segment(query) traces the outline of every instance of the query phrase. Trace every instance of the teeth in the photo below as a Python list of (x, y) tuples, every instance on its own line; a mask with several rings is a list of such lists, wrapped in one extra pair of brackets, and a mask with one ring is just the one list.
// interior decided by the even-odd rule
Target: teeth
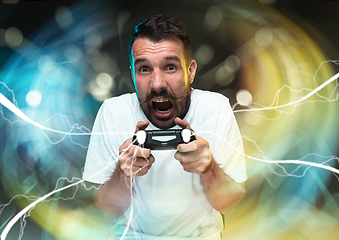
[(166, 99), (160, 98), (162, 99), (153, 99), (153, 102), (167, 102), (170, 100)]
[(170, 112), (171, 109), (169, 109), (165, 111), (160, 110), (156, 108), (156, 111), (162, 114), (164, 114)]

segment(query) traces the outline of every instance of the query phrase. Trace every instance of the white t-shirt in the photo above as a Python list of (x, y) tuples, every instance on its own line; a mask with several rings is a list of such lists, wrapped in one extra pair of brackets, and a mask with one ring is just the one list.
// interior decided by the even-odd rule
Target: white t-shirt
[[(115, 235), (118, 239), (123, 235), (125, 239), (173, 239), (220, 239), (220, 233), (223, 227), (221, 216), (207, 201), (199, 175), (184, 171), (179, 161), (174, 158), (175, 150), (151, 151), (155, 158), (155, 162), (147, 174), (136, 178), (131, 191), (133, 195), (131, 206), (117, 222)], [(212, 154), (222, 170), (236, 182), (241, 183), (247, 179), (242, 140), (235, 118), (227, 98), (220, 94), (201, 90), (193, 90), (191, 94), (191, 102), (190, 107), (184, 119), (188, 122), (197, 135), (208, 140)], [(148, 120), (140, 107), (137, 97), (135, 93), (123, 95), (106, 100), (101, 107), (98, 113), (94, 124), (83, 175), (85, 181), (102, 184), (109, 180), (115, 168), (119, 152), (119, 146), (127, 139), (132, 137), (138, 121)], [(147, 129), (153, 130), (157, 128), (150, 123)]]

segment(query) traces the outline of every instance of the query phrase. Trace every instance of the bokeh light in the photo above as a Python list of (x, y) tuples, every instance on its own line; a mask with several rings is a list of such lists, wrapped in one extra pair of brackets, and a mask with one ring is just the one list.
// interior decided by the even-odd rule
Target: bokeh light
[(242, 89), (237, 92), (236, 97), (238, 103), (243, 106), (249, 106), (252, 102), (252, 96), (250, 92), (244, 89)]
[(62, 30), (66, 31), (72, 24), (74, 20), (71, 12), (70, 9), (64, 6), (59, 6), (61, 7), (57, 8), (55, 16), (56, 21)]
[(2, 0), (2, 3), (7, 4), (14, 4), (18, 2), (20, 0)]
[(23, 37), (21, 31), (19, 29), (12, 27), (8, 29), (7, 29), (5, 33), (5, 39), (6, 43), (10, 46), (15, 47), (19, 46), (23, 41)]
[(216, 30), (222, 21), (223, 19), (223, 13), (222, 9), (218, 6), (215, 5), (210, 7), (209, 8), (206, 13), (205, 17), (205, 21), (208, 27), (213, 30)]
[(29, 105), (34, 107), (35, 106), (39, 105), (41, 101), (42, 97), (41, 93), (37, 90), (32, 90), (28, 93), (27, 93), (26, 97), (26, 101), (28, 104)]

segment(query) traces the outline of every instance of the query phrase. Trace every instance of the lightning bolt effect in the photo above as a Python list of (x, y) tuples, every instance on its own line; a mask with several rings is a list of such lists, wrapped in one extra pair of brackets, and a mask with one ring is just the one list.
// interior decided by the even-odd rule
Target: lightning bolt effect
[[(231, 54), (238, 57), (242, 66), (235, 71), (227, 61), (214, 64), (199, 59), (199, 46), (194, 49), (199, 68), (194, 87), (218, 91), (228, 96), (234, 95), (232, 81), (239, 83), (238, 89), (247, 89), (252, 95), (253, 101), (245, 106), (233, 101), (233, 107), (243, 136), (248, 170), (247, 193), (235, 212), (226, 216), (226, 228), (222, 236), (226, 239), (334, 239), (338, 234), (339, 199), (338, 186), (338, 123), (338, 60), (328, 60), (324, 53), (304, 30), (288, 18), (268, 6), (251, 1), (213, 5), (196, 6), (196, 12), (205, 17), (194, 22), (204, 21), (207, 33), (203, 33), (199, 27), (197, 36), (208, 35), (226, 41), (214, 54), (222, 54), (224, 59)], [(56, 16), (32, 38), (24, 40), (20, 46), (12, 47), (14, 54), (1, 73), (0, 91), (1, 133), (0, 144), (1, 162), (0, 227), (1, 239), (23, 239), (27, 236), (34, 236), (38, 239), (94, 239), (112, 239), (115, 219), (110, 216), (105, 216), (91, 204), (92, 197), (97, 188), (84, 182), (81, 177), (93, 119), (102, 100), (110, 96), (133, 91), (134, 87), (127, 67), (120, 65), (121, 59), (128, 61), (127, 50), (119, 46), (134, 27), (127, 25), (134, 15), (132, 11), (117, 10), (119, 6), (108, 6), (103, 2), (88, 1), (58, 12)], [(30, 90), (38, 90), (42, 95), (42, 102), (36, 106), (28, 105), (25, 98)], [(312, 27), (303, 22), (303, 26), (317, 38), (317, 43), (327, 45), (327, 41)], [(128, 226), (138, 213), (131, 209)], [(104, 134), (125, 134), (112, 126), (112, 131)], [(36, 235), (36, 224), (45, 231)], [(203, 127), (195, 130), (198, 135), (204, 131)], [(160, 5), (154, 5), (160, 12), (164, 12)], [(181, 18), (186, 24), (193, 20)], [(224, 13), (220, 19), (216, 19), (219, 13)], [(133, 20), (131, 24), (135, 24), (142, 19)], [(193, 42), (200, 38), (191, 36)]]

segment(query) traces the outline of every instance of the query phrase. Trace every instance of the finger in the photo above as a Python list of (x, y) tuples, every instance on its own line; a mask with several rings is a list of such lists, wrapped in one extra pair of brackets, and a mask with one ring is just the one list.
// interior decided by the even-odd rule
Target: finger
[(133, 167), (137, 167), (137, 168), (142, 167), (146, 167), (149, 166), (150, 168), (155, 161), (155, 159), (153, 155), (150, 156), (150, 157), (146, 159), (142, 157), (127, 157), (127, 160), (125, 155), (124, 160), (119, 161), (119, 165), (123, 171), (124, 170), (129, 169)]
[(187, 143), (180, 144), (177, 146), (177, 150), (180, 152), (184, 153), (185, 152), (194, 152), (204, 148), (205, 147), (209, 147), (208, 141), (200, 137), (196, 136), (197, 140)]
[(131, 156), (129, 157), (136, 156), (134, 157), (139, 157), (139, 156), (147, 158), (150, 154), (150, 150), (145, 150), (145, 148), (141, 148), (136, 145), (133, 144), (132, 138), (129, 139), (128, 139), (120, 146), (119, 150), (119, 154), (121, 155), (125, 154)]
[(134, 145), (132, 145), (127, 149), (125, 150), (127, 154), (131, 157), (136, 157), (149, 158), (151, 154), (151, 150), (147, 148), (142, 148), (138, 146)]
[(148, 165), (149, 163), (150, 162), (146, 159), (141, 157), (136, 157), (138, 158), (134, 158), (129, 161), (129, 164), (133, 166), (139, 167), (143, 167)]
[(123, 144), (121, 146), (120, 144), (119, 150), (119, 154), (123, 154), (122, 153), (127, 151), (130, 147), (131, 145), (132, 147), (132, 138), (125, 140)]
[(180, 144), (177, 146), (177, 150), (182, 153), (184, 153), (193, 152), (197, 150), (197, 146), (195, 141), (188, 143), (184, 143)]
[(188, 157), (184, 156), (188, 154), (179, 153), (178, 155), (182, 155), (180, 156), (176, 156), (180, 159), (178, 159), (184, 170), (185, 171), (187, 172), (199, 174), (203, 172), (205, 169), (204, 164), (205, 166), (204, 162), (194, 159), (192, 156)]
[(199, 155), (194, 152), (181, 152), (177, 151), (174, 155), (174, 158), (180, 162), (182, 165), (182, 163), (195, 162), (199, 160), (198, 156)]
[(140, 130), (144, 130), (148, 127), (149, 123), (148, 121), (140, 121), (137, 123), (136, 130), (136, 131)]
[(189, 124), (186, 120), (183, 120), (178, 117), (176, 117), (175, 120), (174, 120), (177, 125), (183, 129), (190, 128), (188, 129), (192, 129)]
[(135, 173), (134, 171), (134, 175), (137, 176), (142, 176), (147, 174), (150, 168), (150, 166), (146, 166), (146, 167), (139, 168)]
[(134, 163), (127, 168), (124, 169), (124, 174), (127, 176), (142, 176), (148, 173), (148, 172), (152, 165), (153, 161), (151, 160), (152, 161), (147, 161), (147, 163), (146, 164), (142, 164), (135, 162), (137, 163)]
[(142, 166), (138, 166), (133, 164), (134, 165), (129, 164), (125, 163), (127, 164), (123, 164), (119, 167), (126, 176), (130, 176), (135, 173), (140, 172), (143, 167)]
[(142, 176), (147, 174), (149, 170), (152, 166), (153, 162), (154, 164), (155, 159), (153, 155), (151, 155), (147, 160), (147, 164), (141, 165), (143, 166), (138, 166), (137, 170), (133, 169), (134, 171), (135, 176)]
[(148, 157), (150, 158), (138, 157), (134, 156), (129, 154), (130, 153), (123, 153), (119, 156), (118, 161), (119, 159), (119, 165), (122, 171), (124, 172), (127, 170), (132, 168), (133, 166), (138, 167), (142, 167), (150, 165), (152, 165), (154, 162), (155, 161), (153, 156)]
[(131, 165), (138, 167), (143, 167), (150, 166), (154, 163), (155, 159), (153, 155), (150, 156), (150, 157), (146, 159), (141, 157), (139, 157), (134, 160), (133, 158), (132, 163)]
[(147, 158), (148, 162), (147, 165), (150, 166), (155, 162), (155, 157), (151, 154), (149, 158)]
[(175, 155), (175, 157), (180, 163), (185, 171), (187, 172), (199, 174), (206, 172), (211, 166), (212, 164), (212, 158), (211, 158), (207, 155), (203, 156), (203, 158), (199, 160), (199, 156), (191, 156), (191, 154), (177, 152)]
[(180, 162), (181, 163), (189, 161), (190, 158), (189, 157), (187, 153), (182, 153), (178, 151), (174, 154), (174, 158)]
[(141, 166), (137, 166), (133, 165), (131, 168), (131, 170), (133, 173), (137, 173), (142, 172), (140, 171), (144, 168)]
[(139, 173), (141, 170), (140, 171), (138, 170), (142, 168), (132, 167), (134, 166), (130, 167), (126, 169), (122, 169), (123, 173), (126, 177), (135, 177), (137, 173)]
[(197, 162), (188, 162), (186, 163), (181, 163), (182, 166), (185, 171), (194, 173), (198, 171), (197, 170), (199, 166), (198, 164), (197, 166)]

